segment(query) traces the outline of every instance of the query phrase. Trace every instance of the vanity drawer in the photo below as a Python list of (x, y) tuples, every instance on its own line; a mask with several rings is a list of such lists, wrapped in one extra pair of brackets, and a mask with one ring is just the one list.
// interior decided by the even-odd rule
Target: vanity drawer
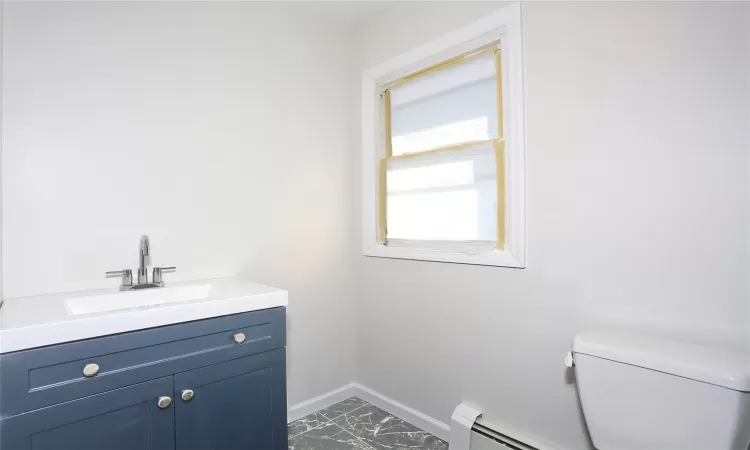
[(6, 417), (165, 376), (286, 346), (285, 308), (281, 307), (173, 325), (0, 355), (0, 417)]

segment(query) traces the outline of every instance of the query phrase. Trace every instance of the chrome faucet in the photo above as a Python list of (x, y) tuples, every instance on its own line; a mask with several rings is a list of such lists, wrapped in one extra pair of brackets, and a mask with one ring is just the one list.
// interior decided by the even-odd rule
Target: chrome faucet
[(143, 235), (140, 240), (139, 257), (139, 266), (137, 270), (137, 283), (133, 284), (132, 270), (128, 269), (106, 272), (106, 276), (122, 276), (122, 281), (119, 290), (124, 291), (134, 289), (155, 288), (164, 286), (162, 274), (175, 271), (177, 267), (153, 267), (152, 283), (148, 282), (148, 270), (146, 266), (146, 257), (150, 255), (150, 241), (147, 235)]
[(138, 284), (148, 284), (148, 272), (146, 266), (146, 256), (150, 256), (150, 241), (147, 235), (142, 235), (140, 241), (139, 261), (138, 276)]

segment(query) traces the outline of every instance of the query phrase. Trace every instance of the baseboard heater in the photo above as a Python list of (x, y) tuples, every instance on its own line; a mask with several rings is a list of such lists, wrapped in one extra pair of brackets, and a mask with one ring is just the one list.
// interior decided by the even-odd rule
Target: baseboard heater
[(548, 447), (544, 447), (526, 436), (513, 432), (517, 437), (510, 437), (508, 428), (500, 425), (491, 426), (476, 421), (483, 415), (481, 411), (470, 405), (461, 403), (455, 409), (451, 418), (450, 435), (450, 450), (554, 450)]
[(472, 433), (470, 450), (503, 450), (507, 449), (516, 450), (541, 450), (536, 447), (531, 446), (525, 443), (478, 423), (474, 423), (471, 429)]

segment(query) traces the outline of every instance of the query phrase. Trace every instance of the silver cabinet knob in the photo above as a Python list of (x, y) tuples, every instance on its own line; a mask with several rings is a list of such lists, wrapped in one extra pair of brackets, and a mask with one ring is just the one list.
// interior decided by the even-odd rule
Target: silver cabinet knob
[(182, 391), (181, 396), (182, 400), (186, 402), (187, 402), (193, 399), (194, 395), (194, 391), (189, 389), (187, 389)]
[(170, 397), (165, 396), (161, 396), (158, 400), (157, 404), (160, 409), (164, 409), (168, 408), (171, 404), (172, 401)]
[(100, 368), (98, 365), (99, 364), (91, 363), (90, 364), (86, 364), (83, 369), (83, 375), (88, 378), (94, 377), (95, 376), (99, 374)]
[(239, 333), (234, 334), (234, 341), (238, 344), (242, 344), (246, 339), (246, 337), (244, 333), (239, 332)]

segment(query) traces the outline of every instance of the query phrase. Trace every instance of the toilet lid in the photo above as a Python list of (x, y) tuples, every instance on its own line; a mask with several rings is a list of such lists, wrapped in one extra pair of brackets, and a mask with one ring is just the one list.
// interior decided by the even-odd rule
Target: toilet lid
[(604, 331), (589, 331), (576, 335), (573, 345), (573, 352), (592, 356), (641, 367), (712, 384), (743, 392), (750, 392), (750, 354), (743, 353), (635, 333)]

